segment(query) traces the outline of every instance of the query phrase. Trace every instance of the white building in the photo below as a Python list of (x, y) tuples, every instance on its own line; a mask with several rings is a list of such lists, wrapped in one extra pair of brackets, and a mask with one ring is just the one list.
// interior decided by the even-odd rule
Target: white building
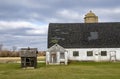
[(68, 61), (68, 54), (66, 50), (64, 48), (57, 44), (55, 44), (55, 45), (48, 49), (46, 53), (46, 64), (60, 64), (61, 63), (62, 64), (63, 63), (67, 65)]
[(65, 53), (65, 57), (67, 61), (64, 62), (68, 62), (69, 60), (82, 61), (120, 61), (120, 22), (98, 23), (98, 18), (95, 14), (90, 11), (90, 12), (86, 14), (84, 20), (85, 18), (85, 23), (51, 23), (49, 24), (48, 37), (48, 50), (46, 56), (46, 65), (51, 56), (52, 57), (50, 54), (51, 53), (54, 51), (51, 52), (51, 49), (53, 49), (57, 46), (55, 45), (59, 46), (57, 50), (58, 51), (55, 51), (57, 55), (56, 56), (58, 57), (56, 61), (59, 61), (55, 63), (60, 64), (60, 59), (59, 59), (62, 54), (59, 54), (64, 51)]

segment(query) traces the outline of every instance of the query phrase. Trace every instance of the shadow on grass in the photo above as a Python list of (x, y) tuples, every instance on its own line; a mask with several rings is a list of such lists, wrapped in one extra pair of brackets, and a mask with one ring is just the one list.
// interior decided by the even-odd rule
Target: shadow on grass
[(114, 64), (112, 65), (116, 64), (120, 64), (120, 62), (100, 62), (88, 61), (71, 61), (67, 64), (70, 65), (87, 65), (85, 66), (89, 65), (87, 66), (92, 65), (109, 65), (112, 64), (110, 65)]

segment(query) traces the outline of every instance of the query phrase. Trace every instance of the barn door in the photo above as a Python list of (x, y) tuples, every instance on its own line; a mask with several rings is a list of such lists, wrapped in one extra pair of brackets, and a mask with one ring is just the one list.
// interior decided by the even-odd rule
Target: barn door
[(99, 52), (97, 51), (94, 52), (95, 60), (96, 62), (100, 61)]
[(56, 53), (52, 54), (51, 55), (51, 63), (56, 63), (57, 61), (57, 57)]
[(53, 59), (53, 63), (56, 63), (57, 58), (55, 53), (54, 55), (53, 53), (52, 57)]
[(116, 61), (116, 51), (110, 51), (110, 61)]

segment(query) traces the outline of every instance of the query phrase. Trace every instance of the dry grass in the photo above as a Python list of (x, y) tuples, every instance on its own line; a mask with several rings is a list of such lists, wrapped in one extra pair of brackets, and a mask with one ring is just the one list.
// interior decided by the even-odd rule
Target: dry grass
[(0, 57), (0, 63), (19, 63), (20, 61), (20, 57)]
[[(0, 63), (20, 63), (20, 59), (21, 61), (20, 57), (0, 57)], [(45, 56), (41, 56), (37, 57), (38, 62), (41, 61), (45, 61)]]

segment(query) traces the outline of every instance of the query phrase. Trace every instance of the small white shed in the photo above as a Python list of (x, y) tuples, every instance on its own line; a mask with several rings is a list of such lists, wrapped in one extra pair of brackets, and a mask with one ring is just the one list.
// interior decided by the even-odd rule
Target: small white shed
[(68, 54), (67, 50), (64, 49), (64, 48), (57, 44), (54, 45), (47, 50), (46, 55), (46, 63), (47, 65), (58, 64), (64, 63), (66, 66), (68, 62)]

